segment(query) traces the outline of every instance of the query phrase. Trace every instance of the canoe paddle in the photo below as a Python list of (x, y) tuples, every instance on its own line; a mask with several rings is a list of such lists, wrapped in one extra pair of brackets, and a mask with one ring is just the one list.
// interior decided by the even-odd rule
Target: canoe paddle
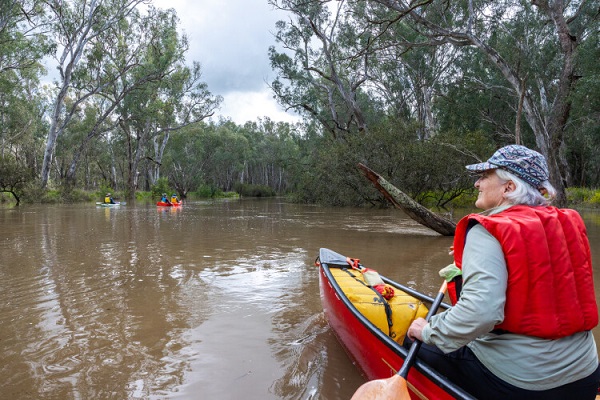
[[(390, 378), (373, 380), (365, 383), (359, 387), (350, 400), (410, 400), (411, 398), (408, 389), (406, 380), (409, 370), (415, 362), (417, 354), (421, 345), (421, 341), (414, 340), (400, 370)], [(426, 316), (426, 321), (430, 320), (431, 316), (435, 315), (443, 299), (447, 286), (445, 279), (440, 289)]]

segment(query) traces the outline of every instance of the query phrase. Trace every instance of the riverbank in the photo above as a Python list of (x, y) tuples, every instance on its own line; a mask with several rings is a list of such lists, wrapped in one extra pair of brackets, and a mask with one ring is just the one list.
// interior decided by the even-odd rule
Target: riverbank
[[(111, 192), (115, 201), (126, 201), (125, 192), (108, 190), (94, 191), (88, 191), (76, 189), (67, 193), (59, 190), (36, 191), (36, 193), (24, 193), (20, 200), (26, 204), (67, 204), (103, 201), (105, 193)], [(580, 188), (567, 188), (567, 195), (568, 206), (574, 208), (600, 208), (600, 189)], [(188, 193), (186, 200), (190, 201), (207, 199), (234, 198), (242, 197), (238, 192), (225, 192), (218, 190), (211, 190), (207, 189)], [(160, 193), (167, 192), (171, 194), (172, 190), (137, 191), (135, 195), (135, 200), (141, 202), (154, 202), (160, 199)], [(471, 195), (463, 195), (454, 202), (449, 203), (446, 208), (462, 208), (475, 203), (476, 193)], [(10, 193), (0, 193), (0, 204), (7, 205), (16, 204), (15, 200)], [(249, 192), (244, 197), (274, 197), (274, 193), (266, 194), (255, 190)]]

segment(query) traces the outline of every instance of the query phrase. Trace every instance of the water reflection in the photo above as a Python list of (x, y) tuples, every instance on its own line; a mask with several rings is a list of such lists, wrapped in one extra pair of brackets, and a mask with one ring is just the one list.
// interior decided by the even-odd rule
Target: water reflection
[[(318, 274), (313, 262), (321, 246), (358, 258), (391, 278), (433, 294), (438, 287), (437, 271), (451, 261), (446, 251), (452, 239), (435, 235), (393, 210), (329, 209), (288, 204), (280, 201), (236, 201), (188, 203), (179, 208), (133, 205), (111, 208), (88, 206), (27, 206), (16, 209), (0, 209), (0, 280), (0, 375), (3, 397), (14, 399), (44, 398), (77, 399), (81, 398), (156, 399), (173, 398), (348, 399), (363, 380), (340, 347), (324, 320), (318, 293)], [(585, 214), (595, 261), (599, 259), (600, 219), (595, 211)]]

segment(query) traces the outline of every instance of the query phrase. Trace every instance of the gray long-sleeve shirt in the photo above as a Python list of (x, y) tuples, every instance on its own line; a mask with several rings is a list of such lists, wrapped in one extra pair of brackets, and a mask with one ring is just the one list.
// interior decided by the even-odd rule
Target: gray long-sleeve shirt
[(446, 353), (453, 351), (467, 344), (480, 361), (493, 373), (501, 379), (515, 386), (529, 390), (545, 390), (581, 379), (593, 373), (598, 366), (598, 356), (592, 332), (582, 332), (560, 339), (552, 340), (510, 333), (500, 334), (490, 333), (498, 323), (503, 321), (508, 273), (501, 245), (483, 226), (478, 224), (469, 229), (463, 255), (463, 287), (460, 301), (452, 308), (431, 318), (430, 322), (422, 331), (423, 342), (436, 346)]

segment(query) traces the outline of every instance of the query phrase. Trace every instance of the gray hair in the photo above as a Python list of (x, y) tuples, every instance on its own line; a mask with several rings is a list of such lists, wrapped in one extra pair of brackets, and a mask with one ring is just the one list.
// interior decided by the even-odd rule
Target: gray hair
[[(523, 205), (536, 206), (549, 205), (556, 196), (556, 191), (548, 180), (541, 182), (541, 188), (536, 188), (508, 171), (499, 168), (494, 170), (499, 177), (499, 178), (506, 181), (512, 181), (515, 185), (515, 190), (504, 197), (513, 205)], [(544, 190), (546, 193), (542, 194)]]

